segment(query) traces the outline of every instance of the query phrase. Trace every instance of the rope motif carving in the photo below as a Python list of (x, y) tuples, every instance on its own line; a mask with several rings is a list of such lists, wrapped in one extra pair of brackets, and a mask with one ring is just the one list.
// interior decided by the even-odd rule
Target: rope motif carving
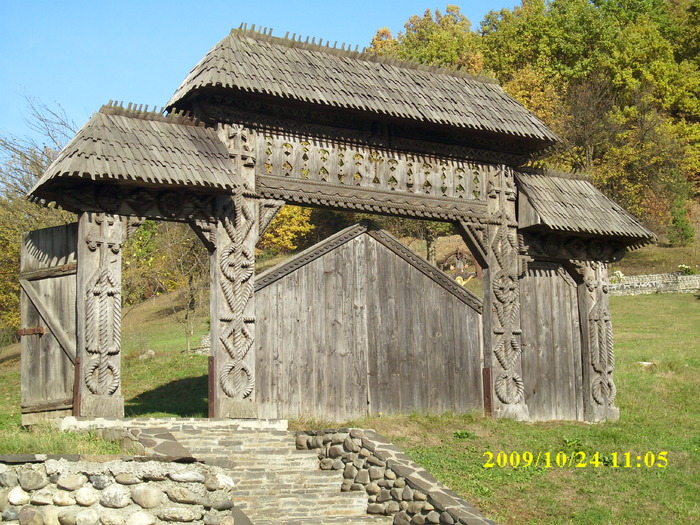
[[(85, 351), (92, 356), (85, 368), (85, 383), (89, 391), (96, 395), (112, 395), (118, 390), (120, 382), (119, 364), (112, 361), (112, 357), (119, 354), (121, 345), (121, 283), (110, 269), (109, 253), (118, 254), (121, 247), (120, 242), (110, 242), (106, 235), (97, 236), (92, 233), (87, 236), (86, 241), (90, 250), (95, 251), (100, 248), (100, 264), (88, 284), (85, 299)], [(114, 225), (114, 218), (98, 216), (95, 221), (100, 228)]]
[(256, 218), (256, 207), (248, 203), (241, 194), (234, 197), (235, 210), (224, 214), (222, 224), (229, 242), (221, 249), (219, 268), (224, 278), (221, 282), (221, 288), (226, 304), (225, 312), (219, 314), (220, 328), (220, 340), (230, 359), (220, 369), (218, 379), (222, 390), (229, 398), (247, 398), (252, 393), (255, 383), (254, 375), (244, 361), (254, 343), (253, 337), (246, 325), (253, 324), (255, 319), (244, 316), (246, 306), (253, 296), (254, 288), (254, 255), (250, 249), (246, 247)]
[(496, 263), (492, 279), (492, 289), (495, 299), (493, 307), (496, 315), (496, 320), (493, 332), (495, 336), (494, 353), (503, 370), (499, 372), (494, 382), (495, 393), (500, 401), (505, 404), (518, 403), (524, 394), (523, 380), (515, 370), (521, 355), (522, 349), (518, 338), (521, 333), (518, 321), (519, 309), (518, 254), (518, 240), (515, 230), (506, 224), (502, 224), (497, 230), (491, 245), (491, 250)]

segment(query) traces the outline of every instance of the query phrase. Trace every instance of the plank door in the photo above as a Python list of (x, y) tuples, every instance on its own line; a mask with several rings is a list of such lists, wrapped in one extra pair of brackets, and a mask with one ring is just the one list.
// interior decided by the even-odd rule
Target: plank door
[(583, 420), (581, 335), (577, 294), (577, 284), (561, 264), (545, 262), (536, 262), (528, 265), (528, 271), (521, 284), (522, 368), (526, 402), (531, 420)]
[(72, 415), (76, 343), (76, 258), (78, 231), (77, 223), (67, 225), (37, 230), (24, 235), (21, 256), (20, 280), (21, 292), (21, 327), (19, 331), (21, 338), (21, 407), (23, 424), (31, 424), (43, 419)]

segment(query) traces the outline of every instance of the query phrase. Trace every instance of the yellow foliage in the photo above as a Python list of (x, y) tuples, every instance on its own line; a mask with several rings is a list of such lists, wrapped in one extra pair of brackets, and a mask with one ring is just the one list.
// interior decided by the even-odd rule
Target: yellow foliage
[(296, 250), (300, 241), (307, 235), (312, 232), (315, 226), (310, 221), (311, 213), (312, 209), (288, 205), (283, 207), (274, 219), (258, 244), (258, 248), (284, 252)]

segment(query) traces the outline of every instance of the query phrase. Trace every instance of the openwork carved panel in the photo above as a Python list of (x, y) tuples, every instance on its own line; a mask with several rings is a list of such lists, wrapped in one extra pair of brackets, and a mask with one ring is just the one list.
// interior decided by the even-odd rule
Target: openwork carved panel
[(300, 179), (323, 184), (327, 183), (352, 187), (369, 188), (431, 196), (470, 200), (483, 200), (483, 173), (489, 169), (488, 165), (442, 157), (417, 154), (408, 154), (398, 151), (355, 144), (344, 144), (318, 138), (302, 138), (269, 133), (259, 133), (256, 150), (258, 174)]
[(523, 240), (528, 256), (538, 259), (591, 261), (600, 261), (611, 262), (620, 260), (625, 252), (625, 245), (612, 239), (588, 238), (557, 233), (541, 233), (523, 232)]

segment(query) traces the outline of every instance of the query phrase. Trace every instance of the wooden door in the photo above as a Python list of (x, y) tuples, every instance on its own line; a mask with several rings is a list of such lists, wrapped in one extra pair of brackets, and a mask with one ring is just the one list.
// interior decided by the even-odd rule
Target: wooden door
[(522, 367), (526, 402), (531, 420), (583, 420), (581, 336), (576, 282), (561, 264), (545, 262), (536, 262), (529, 265), (527, 274), (521, 283)]
[(23, 424), (31, 424), (39, 420), (70, 415), (73, 407), (73, 389), (76, 354), (76, 281), (78, 224), (74, 223), (68, 225), (36, 230), (24, 235), (22, 248), (20, 276), (21, 294), (21, 405)]

